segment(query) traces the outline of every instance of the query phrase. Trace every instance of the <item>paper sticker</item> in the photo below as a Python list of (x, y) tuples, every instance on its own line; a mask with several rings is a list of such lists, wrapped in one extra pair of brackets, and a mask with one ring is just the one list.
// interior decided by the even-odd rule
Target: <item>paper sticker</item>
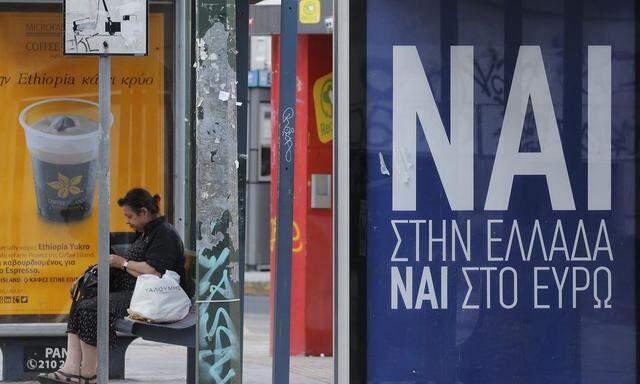
[(148, 31), (147, 0), (101, 0), (97, 1), (75, 0), (64, 0), (64, 55), (144, 55), (148, 54), (147, 43), (147, 35)]

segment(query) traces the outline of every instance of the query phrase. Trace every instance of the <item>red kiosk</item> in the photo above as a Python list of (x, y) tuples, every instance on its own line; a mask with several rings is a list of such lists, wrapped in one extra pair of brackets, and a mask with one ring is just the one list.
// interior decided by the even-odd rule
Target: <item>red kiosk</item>
[[(294, 218), (292, 277), (291, 354), (319, 355), (332, 353), (333, 292), (331, 175), (332, 171), (332, 125), (327, 125), (326, 121), (331, 122), (332, 62), (332, 35), (301, 35), (298, 39), (298, 79), (295, 145)], [(272, 282), (275, 276), (275, 222), (277, 215), (277, 194), (278, 134), (272, 136), (271, 240), (271, 270)], [(273, 66), (272, 107), (273, 124), (271, 132), (277, 132), (278, 123), (279, 63), (274, 59)], [(273, 42), (273, 58), (279, 57), (279, 37), (275, 36)]]

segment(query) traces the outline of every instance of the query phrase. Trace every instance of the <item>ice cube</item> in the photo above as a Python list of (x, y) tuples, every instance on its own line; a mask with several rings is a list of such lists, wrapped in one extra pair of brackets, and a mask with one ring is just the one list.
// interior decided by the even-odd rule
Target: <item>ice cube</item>
[(71, 128), (76, 126), (76, 124), (74, 120), (70, 117), (66, 116), (60, 116), (55, 118), (54, 118), (49, 126), (49, 131), (51, 132), (55, 131), (57, 132), (61, 132), (68, 128)]

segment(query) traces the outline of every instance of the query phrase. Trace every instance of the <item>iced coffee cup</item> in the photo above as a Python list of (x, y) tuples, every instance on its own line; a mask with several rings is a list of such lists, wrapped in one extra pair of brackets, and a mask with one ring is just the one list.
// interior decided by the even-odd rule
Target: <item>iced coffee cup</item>
[(97, 164), (99, 111), (96, 103), (79, 99), (65, 99), (61, 98), (42, 101), (30, 105), (21, 112), (19, 120), (24, 129), (28, 148), (31, 155), (38, 212), (44, 219), (56, 222), (70, 222), (80, 220), (91, 215), (96, 181)]

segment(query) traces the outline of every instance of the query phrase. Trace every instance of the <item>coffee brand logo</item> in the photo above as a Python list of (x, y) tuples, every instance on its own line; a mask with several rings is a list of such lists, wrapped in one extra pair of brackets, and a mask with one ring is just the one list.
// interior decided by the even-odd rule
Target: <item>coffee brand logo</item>
[(82, 177), (81, 175), (70, 178), (58, 172), (58, 180), (47, 183), (47, 185), (57, 191), (57, 196), (60, 198), (68, 198), (69, 194), (73, 195), (77, 195), (83, 192), (78, 186), (82, 182)]
[(299, 7), (299, 19), (302, 24), (316, 24), (320, 22), (321, 16), (321, 2), (318, 0), (301, 0)]
[(333, 80), (332, 72), (319, 78), (315, 83), (313, 89), (313, 94), (317, 128), (318, 132), (318, 136), (321, 143), (329, 143), (333, 138)]

